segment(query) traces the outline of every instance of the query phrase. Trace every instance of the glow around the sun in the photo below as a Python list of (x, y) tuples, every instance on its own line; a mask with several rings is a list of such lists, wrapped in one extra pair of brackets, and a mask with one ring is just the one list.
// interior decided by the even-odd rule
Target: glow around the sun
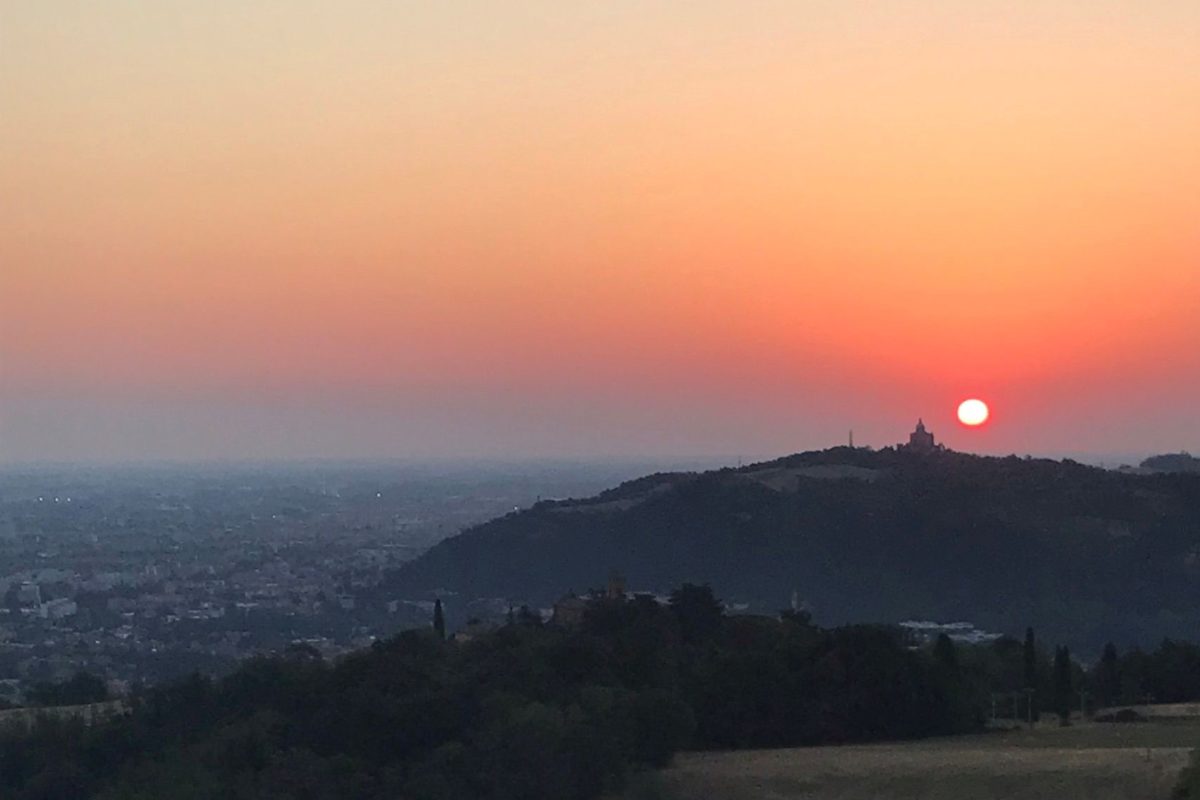
[(981, 400), (972, 398), (965, 400), (958, 406), (958, 418), (964, 425), (971, 426), (978, 426), (986, 422), (989, 416), (989, 407)]

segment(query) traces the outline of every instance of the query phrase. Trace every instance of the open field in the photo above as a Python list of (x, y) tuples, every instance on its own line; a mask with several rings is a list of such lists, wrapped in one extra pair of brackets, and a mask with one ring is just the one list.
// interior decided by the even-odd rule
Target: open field
[(948, 800), (1017, 800), (1084, 798), (1091, 800), (1164, 800), (1200, 738), (1200, 718), (1128, 724), (1083, 723), (1064, 729), (1048, 723), (1034, 730), (1018, 730), (908, 743), (757, 751), (683, 754), (661, 777), (668, 794), (680, 800)]
[(1145, 717), (1158, 719), (1177, 718), (1175, 719), (1188, 718), (1200, 719), (1200, 703), (1175, 703), (1171, 704), (1163, 704), (1118, 706), (1102, 709), (1098, 713), (1102, 714), (1115, 712), (1125, 709), (1129, 709)]

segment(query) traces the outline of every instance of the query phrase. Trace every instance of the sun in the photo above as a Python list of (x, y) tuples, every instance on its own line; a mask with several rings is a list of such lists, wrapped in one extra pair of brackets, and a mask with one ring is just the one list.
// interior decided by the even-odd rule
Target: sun
[(957, 413), (959, 421), (968, 427), (975, 427), (981, 425), (986, 422), (989, 416), (989, 407), (981, 400), (972, 398), (965, 400), (959, 405)]

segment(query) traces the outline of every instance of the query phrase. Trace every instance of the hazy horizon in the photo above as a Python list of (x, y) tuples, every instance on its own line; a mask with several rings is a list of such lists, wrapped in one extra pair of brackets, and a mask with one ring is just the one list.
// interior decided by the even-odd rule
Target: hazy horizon
[[(236, 471), (372, 469), (434, 469), (595, 468), (618, 467), (679, 470), (703, 470), (737, 467), (770, 461), (800, 453), (823, 450), (844, 445), (821, 447), (807, 447), (776, 453), (638, 456), (633, 454), (608, 456), (436, 456), (421, 458), (398, 456), (359, 457), (307, 456), (266, 458), (246, 457), (186, 458), (151, 458), (0, 461), (0, 473), (28, 470), (45, 472), (104, 469), (139, 471), (177, 470), (185, 472), (224, 469)], [(1148, 456), (1185, 452), (1185, 450), (1136, 453), (1043, 452), (1039, 453), (976, 453), (960, 451), (970, 455), (1046, 459), (1058, 461), (1069, 460), (1100, 467), (1136, 466)], [(856, 441), (856, 447), (879, 449), (900, 444), (890, 443), (878, 447)]]

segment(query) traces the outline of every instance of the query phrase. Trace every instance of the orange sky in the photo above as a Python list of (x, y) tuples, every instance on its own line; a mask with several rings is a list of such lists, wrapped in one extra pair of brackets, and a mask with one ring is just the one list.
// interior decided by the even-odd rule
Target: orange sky
[[(556, 2), (29, 2), (0, 6), (0, 460), (177, 457), (775, 454), (841, 442), (851, 426), (865, 444), (897, 442), (919, 414), (954, 447), (991, 452), (1129, 453), (1200, 447), (1200, 47), (1200, 5), (1193, 2)], [(994, 419), (981, 432), (952, 423), (957, 401), (972, 394), (992, 401)]]

